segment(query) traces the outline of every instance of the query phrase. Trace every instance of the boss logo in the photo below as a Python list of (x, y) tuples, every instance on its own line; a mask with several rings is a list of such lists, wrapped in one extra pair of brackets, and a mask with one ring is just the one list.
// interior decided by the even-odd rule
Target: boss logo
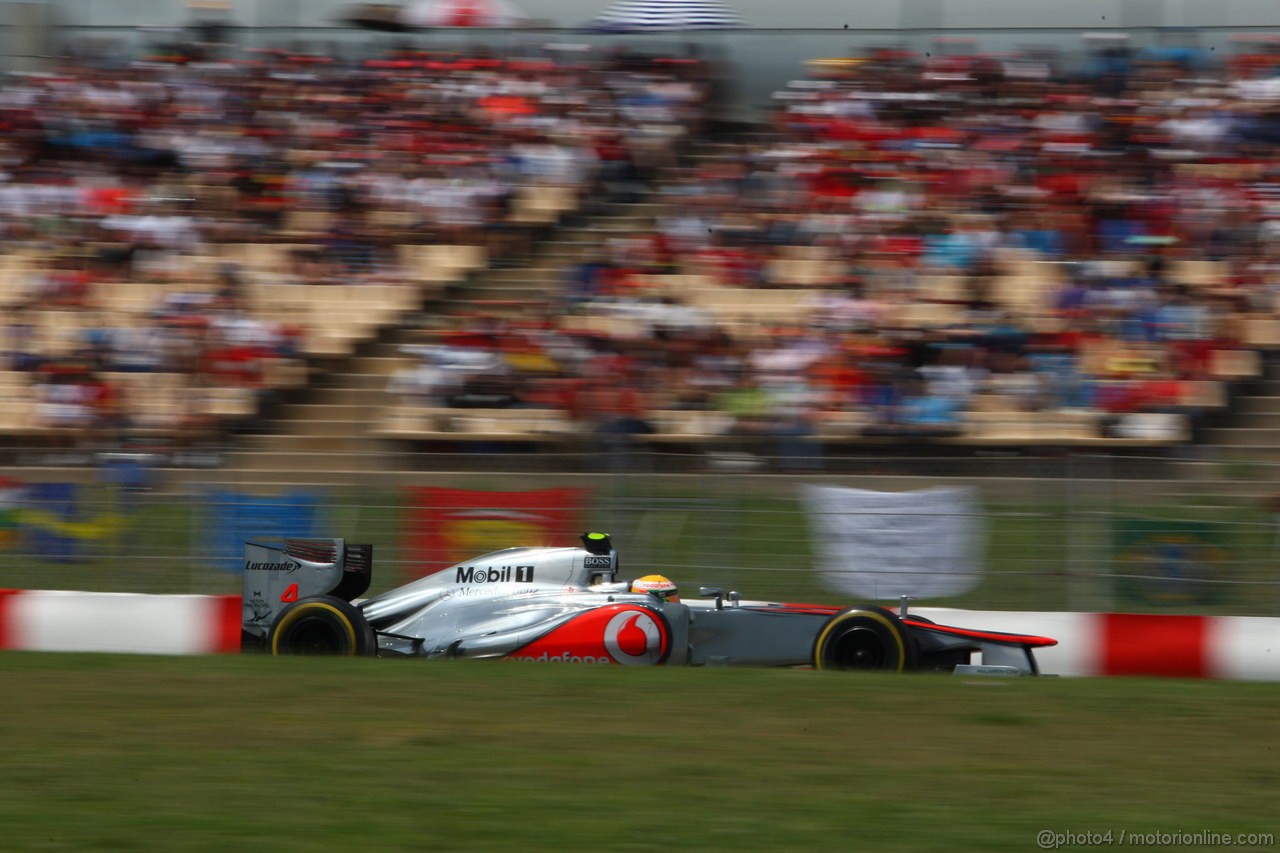
[(612, 561), (609, 556), (586, 556), (584, 564), (586, 568), (612, 568)]

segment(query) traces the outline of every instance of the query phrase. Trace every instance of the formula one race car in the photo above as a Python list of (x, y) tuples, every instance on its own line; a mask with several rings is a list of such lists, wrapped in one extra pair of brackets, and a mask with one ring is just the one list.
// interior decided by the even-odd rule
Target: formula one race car
[(899, 613), (868, 604), (852, 607), (747, 601), (736, 592), (700, 587), (700, 600), (683, 601), (671, 580), (655, 575), (620, 583), (619, 557), (606, 534), (592, 533), (582, 536), (583, 547), (522, 547), (495, 551), (364, 600), (358, 598), (370, 587), (372, 546), (347, 544), (341, 539), (290, 539), (278, 544), (245, 543), (243, 618), (243, 648), (278, 654), (374, 655), (642, 665), (755, 665), (891, 671), (924, 670), (1003, 675), (1038, 674), (1033, 649), (1057, 644), (1048, 638), (944, 626), (906, 612), (905, 598)]

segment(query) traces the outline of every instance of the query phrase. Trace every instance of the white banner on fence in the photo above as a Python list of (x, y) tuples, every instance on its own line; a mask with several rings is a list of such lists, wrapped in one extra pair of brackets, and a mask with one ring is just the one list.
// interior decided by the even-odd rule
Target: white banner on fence
[(862, 598), (895, 599), (904, 594), (922, 598), (939, 598), (962, 594), (974, 588), (979, 580), (983, 528), (976, 496), (972, 488), (938, 488), (906, 492), (880, 492), (839, 487), (807, 486), (803, 487), (815, 552), (824, 581), (836, 590)]

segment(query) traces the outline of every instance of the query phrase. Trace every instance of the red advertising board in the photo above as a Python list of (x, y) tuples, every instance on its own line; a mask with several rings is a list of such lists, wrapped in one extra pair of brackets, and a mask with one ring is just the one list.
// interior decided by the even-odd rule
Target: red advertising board
[(424, 576), (470, 558), (502, 548), (528, 546), (573, 546), (583, 530), (581, 518), (589, 490), (577, 488), (560, 488), (513, 492), (474, 491), (431, 487), (418, 487), (407, 489), (402, 551), (406, 561), (403, 570), (406, 580)]

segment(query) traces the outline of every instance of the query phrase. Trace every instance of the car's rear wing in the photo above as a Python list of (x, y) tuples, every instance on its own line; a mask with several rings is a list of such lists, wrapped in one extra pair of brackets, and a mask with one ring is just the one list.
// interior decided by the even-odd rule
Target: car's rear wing
[(317, 596), (329, 596), (352, 602), (370, 587), (372, 568), (372, 544), (347, 545), (343, 539), (289, 538), (279, 542), (262, 543), (244, 542), (243, 586), (242, 649), (255, 650), (264, 644), (272, 624), (282, 609), (300, 599)]

